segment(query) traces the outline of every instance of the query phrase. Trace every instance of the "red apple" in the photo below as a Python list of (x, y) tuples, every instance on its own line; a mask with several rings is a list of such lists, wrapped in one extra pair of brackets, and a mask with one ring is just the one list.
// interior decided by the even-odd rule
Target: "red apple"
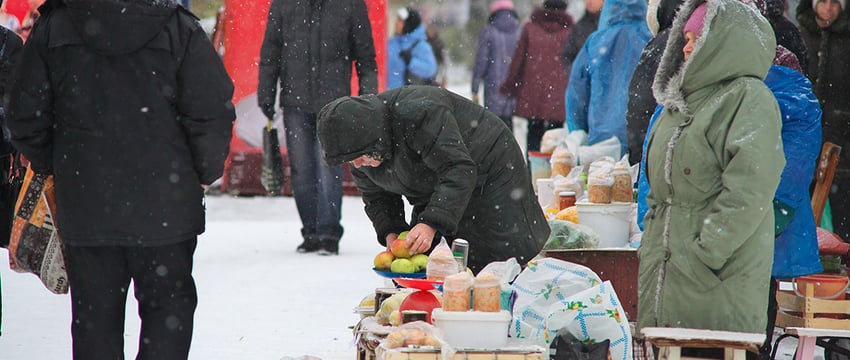
[(386, 251), (382, 251), (375, 256), (374, 261), (374, 265), (376, 269), (386, 271), (390, 269), (391, 264), (395, 258), (392, 252)]
[(405, 240), (396, 240), (392, 243), (391, 247), (391, 251), (393, 255), (397, 258), (401, 258), (406, 259), (412, 257), (409, 251), (408, 246)]

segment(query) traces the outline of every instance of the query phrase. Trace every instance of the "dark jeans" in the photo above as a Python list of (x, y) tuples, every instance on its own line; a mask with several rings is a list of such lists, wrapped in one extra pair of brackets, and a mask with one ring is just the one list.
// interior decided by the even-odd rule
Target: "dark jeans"
[(308, 113), (296, 108), (287, 107), (283, 109), (286, 134), (286, 146), (291, 168), (293, 194), (302, 224), (302, 234), (305, 239), (323, 240), (327, 239), (338, 240), (342, 236), (343, 230), (340, 224), (341, 212), (343, 167), (339, 166), (330, 167), (323, 161), (317, 135), (316, 125), (317, 115), (313, 113)]
[(532, 151), (536, 152), (539, 151), (543, 134), (548, 130), (552, 129), (561, 128), (564, 124), (561, 122), (549, 121), (551, 120), (535, 119), (529, 118), (528, 121), (527, 146), (527, 151)]
[(193, 256), (197, 242), (196, 237), (173, 245), (146, 247), (119, 247), (115, 246), (81, 247), (65, 245), (65, 258), (70, 287), (72, 318), (71, 330), (73, 343), (73, 358), (79, 360), (107, 360), (124, 359), (124, 343), (125, 309), (129, 284), (133, 280), (135, 296), (138, 302), (138, 312), (141, 319), (138, 360), (185, 360), (188, 356), (193, 330), (193, 318), (197, 303), (197, 292), (192, 274)]

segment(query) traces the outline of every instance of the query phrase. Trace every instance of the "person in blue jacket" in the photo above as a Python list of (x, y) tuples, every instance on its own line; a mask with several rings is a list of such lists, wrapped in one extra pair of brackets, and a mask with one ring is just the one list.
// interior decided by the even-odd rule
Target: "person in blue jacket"
[(416, 9), (408, 7), (398, 9), (395, 30), (395, 35), (388, 41), (387, 56), (387, 90), (409, 85), (404, 72), (409, 71), (418, 78), (425, 80), (433, 80), (437, 71), (437, 62), (432, 49), (428, 42), (425, 28), (422, 24), (421, 17)]
[(565, 96), (566, 106), (566, 120), (569, 131), (582, 130), (588, 132), (588, 144), (594, 144), (616, 135), (621, 145), (621, 155), (627, 151), (626, 122), (625, 118), (628, 99), (628, 89), (632, 74), (640, 57), (641, 52), (652, 36), (645, 20), (647, 6), (644, 0), (606, 0), (602, 8), (598, 28), (588, 39), (573, 63)]

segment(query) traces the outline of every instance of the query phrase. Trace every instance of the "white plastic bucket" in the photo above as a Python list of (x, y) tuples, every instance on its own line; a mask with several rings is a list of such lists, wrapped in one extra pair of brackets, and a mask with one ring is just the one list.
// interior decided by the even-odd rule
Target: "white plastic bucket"
[(605, 204), (587, 203), (576, 203), (577, 208), (579, 224), (587, 226), (594, 230), (599, 235), (599, 248), (626, 247), (628, 244), (632, 210), (632, 203), (619, 203)]

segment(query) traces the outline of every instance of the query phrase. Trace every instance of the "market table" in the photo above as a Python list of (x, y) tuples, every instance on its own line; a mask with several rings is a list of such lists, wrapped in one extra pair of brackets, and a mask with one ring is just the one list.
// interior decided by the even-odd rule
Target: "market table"
[[(525, 348), (511, 348), (488, 350), (464, 350), (456, 352), (450, 360), (549, 360), (549, 350), (541, 347), (527, 347)], [(391, 360), (442, 360), (440, 350), (431, 348), (411, 348), (387, 349), (382, 345), (376, 349), (376, 359)]]
[(622, 248), (606, 248), (604, 249), (565, 249), (545, 250), (541, 251), (544, 256), (560, 259), (585, 266), (592, 270), (604, 281), (610, 281), (630, 322), (637, 319), (638, 311), (638, 261), (636, 249)]

